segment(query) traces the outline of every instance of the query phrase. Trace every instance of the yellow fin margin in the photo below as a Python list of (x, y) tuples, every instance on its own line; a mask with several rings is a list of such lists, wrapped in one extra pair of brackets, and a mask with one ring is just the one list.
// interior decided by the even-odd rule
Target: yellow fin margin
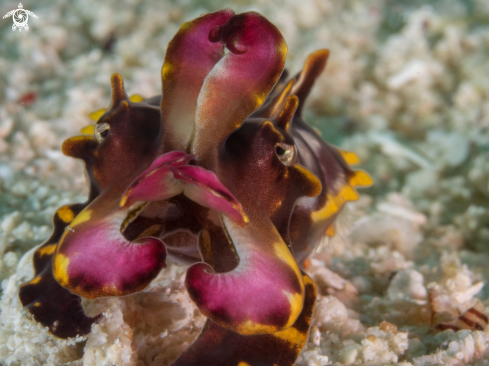
[(344, 150), (338, 149), (343, 158), (347, 163), (349, 165), (356, 165), (360, 163), (360, 160), (358, 156), (353, 152), (346, 151)]
[[(312, 218), (314, 222), (325, 220), (331, 217), (341, 209), (344, 204), (348, 201), (353, 201), (358, 200), (359, 196), (358, 192), (353, 188), (353, 183), (351, 186), (351, 179), (349, 181), (350, 184), (346, 184), (334, 195), (328, 193), (326, 205), (318, 211), (312, 213)], [(326, 234), (329, 236), (334, 236), (334, 228), (331, 226), (327, 228)], [(367, 179), (362, 175), (360, 175), (360, 182)], [(364, 172), (359, 171), (362, 173), (371, 180), (370, 176)], [(331, 232), (333, 235), (329, 235)], [(352, 178), (353, 178), (357, 175), (355, 175)]]
[(80, 134), (81, 133), (89, 135), (93, 135), (95, 131), (95, 126), (93, 125), (89, 125), (89, 126), (84, 127), (80, 130)]
[(101, 116), (105, 113), (107, 109), (103, 108), (89, 114), (90, 119), (91, 119), (96, 122), (98, 121)]
[(143, 97), (139, 94), (134, 94), (130, 96), (129, 99), (131, 102), (138, 103), (142, 102), (145, 98)]
[(372, 178), (371, 178), (369, 174), (364, 171), (358, 170), (360, 171), (354, 171), (354, 173), (349, 179), (349, 184), (354, 187), (360, 186), (362, 187), (366, 187), (370, 186), (374, 183)]

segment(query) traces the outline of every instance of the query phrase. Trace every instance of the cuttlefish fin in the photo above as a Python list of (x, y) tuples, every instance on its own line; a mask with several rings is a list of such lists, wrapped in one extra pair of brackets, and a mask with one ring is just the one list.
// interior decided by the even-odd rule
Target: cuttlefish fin
[(38, 322), (47, 327), (52, 334), (60, 338), (66, 338), (86, 335), (91, 331), (91, 327), (101, 316), (90, 317), (86, 315), (81, 303), (81, 298), (63, 287), (54, 279), (52, 271), (52, 258), (57, 245), (65, 229), (87, 204), (64, 205), (57, 210), (53, 218), (53, 233), (47, 241), (36, 249), (33, 256), (34, 278), (22, 284), (19, 289), (19, 299), (24, 307)]

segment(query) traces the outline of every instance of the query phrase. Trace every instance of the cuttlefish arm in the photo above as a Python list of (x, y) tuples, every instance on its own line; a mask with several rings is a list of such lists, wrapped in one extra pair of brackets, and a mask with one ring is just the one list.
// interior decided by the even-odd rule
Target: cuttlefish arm
[(90, 299), (106, 296), (122, 296), (142, 290), (155, 278), (161, 269), (165, 266), (166, 251), (163, 243), (158, 239), (149, 237), (137, 239), (133, 242), (128, 241), (122, 234), (127, 218), (131, 216), (131, 210), (119, 209), (118, 201), (108, 195), (101, 195), (85, 208), (66, 229), (55, 251), (53, 259), (53, 273), (55, 278), (61, 285), (77, 295)]
[[(225, 230), (239, 258), (239, 264), (233, 271), (225, 273), (214, 273), (212, 267), (204, 263), (195, 264), (188, 269), (185, 283), (191, 297), (203, 314), (227, 329), (246, 335), (272, 333), (286, 329), (294, 324), (303, 309), (305, 290), (302, 274), (289, 249), (269, 219), (264, 217), (260, 220), (253, 220), (245, 227), (239, 226), (223, 214), (222, 219)], [(200, 245), (206, 246), (205, 232), (200, 239)]]
[(193, 159), (193, 155), (187, 154), (181, 151), (173, 151), (160, 156), (154, 160), (148, 168), (133, 180), (123, 194), (120, 203), (120, 207), (128, 207), (139, 201), (162, 201), (181, 193), (182, 191), (182, 185), (174, 176), (172, 169), (174, 170), (186, 164)]
[(213, 67), (224, 55), (224, 44), (210, 40), (210, 34), (223, 25), (235, 14), (231, 9), (225, 9), (213, 13), (207, 14), (182, 25), (180, 29), (168, 46), (162, 70), (162, 94), (161, 107), (163, 127), (165, 132), (162, 141), (165, 151), (178, 150), (186, 150), (194, 132), (194, 126), (195, 112), (198, 96), (204, 80)]
[[(222, 184), (214, 173), (201, 167), (181, 164), (185, 159), (187, 163), (194, 156), (178, 152), (170, 152), (156, 159), (150, 167), (134, 180), (123, 195), (120, 203), (121, 207), (128, 207), (138, 201), (160, 201), (182, 193), (193, 201), (201, 205), (227, 214), (239, 225), (243, 226), (247, 223), (248, 219), (240, 204), (227, 188)], [(175, 159), (169, 162), (169, 157)]]
[(217, 27), (210, 35), (210, 39), (219, 44), (225, 45), (229, 52), (217, 62), (205, 79), (197, 101), (197, 106), (195, 120), (195, 136), (192, 147), (192, 151), (200, 165), (211, 169), (217, 156), (219, 146), (229, 134), (239, 127), (248, 116), (252, 113), (263, 103), (282, 73), (287, 51), (287, 47), (283, 38), (278, 29), (263, 16), (255, 12), (249, 12), (236, 15), (229, 19), (226, 25)]
[(142, 290), (155, 278), (161, 269), (165, 267), (166, 251), (162, 241), (153, 237), (138, 237), (133, 241), (127, 240), (122, 233), (128, 225), (132, 224), (147, 202), (152, 200), (157, 201), (170, 198), (181, 193), (189, 195), (201, 204), (220, 209), (234, 217), (239, 224), (244, 225), (247, 219), (239, 204), (227, 189), (219, 183), (215, 175), (199, 167), (184, 165), (193, 157), (182, 152), (170, 152), (156, 159), (154, 163), (137, 177), (122, 196), (113, 196), (110, 191), (99, 196), (77, 215), (66, 229), (55, 251), (53, 261), (53, 272), (56, 279), (61, 285), (77, 295), (90, 299), (106, 296), (122, 296)]
[(308, 338), (311, 320), (317, 294), (316, 286), (310, 277), (304, 274), (303, 279), (305, 287), (304, 305), (300, 315), (292, 326), (285, 330), (270, 334), (250, 335), (243, 335), (222, 327), (217, 323), (208, 319), (200, 335), (188, 349), (174, 362), (171, 366), (191, 366), (204, 365), (223, 366), (236, 365), (240, 366), (251, 365), (266, 365), (289, 366), (294, 365)]

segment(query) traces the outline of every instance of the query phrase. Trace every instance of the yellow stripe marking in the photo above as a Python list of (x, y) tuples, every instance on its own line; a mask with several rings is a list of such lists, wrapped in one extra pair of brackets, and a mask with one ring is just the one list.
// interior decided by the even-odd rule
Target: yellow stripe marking
[[(313, 212), (311, 216), (314, 222), (326, 220), (341, 209), (342, 206), (348, 201), (354, 201), (359, 198), (359, 194), (349, 185), (346, 185), (341, 188), (339, 192), (335, 195), (328, 194), (327, 199), (325, 206), (321, 209), (317, 211)], [(370, 178), (366, 173), (364, 174)]]
[(274, 243), (274, 250), (277, 257), (282, 261), (287, 264), (289, 268), (293, 270), (295, 275), (300, 279), (301, 287), (301, 292), (304, 293), (304, 285), (302, 280), (302, 275), (296, 261), (286, 244), (281, 240)]
[(261, 106), (265, 100), (267, 95), (263, 94), (256, 94), (255, 96), (254, 94), (254, 99), (255, 103), (257, 106)]
[(313, 189), (312, 192), (308, 192), (308, 197), (315, 197), (319, 195), (322, 189), (322, 185), (318, 178), (307, 169), (302, 166), (298, 165), (293, 166), (299, 173), (303, 175), (305, 179), (306, 179)]
[(53, 274), (55, 278), (61, 285), (65, 287), (68, 286), (69, 282), (69, 277), (67, 272), (70, 260), (69, 258), (60, 253), (59, 253), (55, 256), (53, 266)]
[(56, 244), (50, 244), (52, 245), (48, 245), (39, 250), (39, 252), (38, 252), (40, 256), (51, 255), (54, 251), (56, 247)]
[(334, 198), (331, 194), (327, 196), (327, 201), (324, 207), (321, 209), (317, 211), (313, 212), (311, 216), (314, 222), (317, 222), (328, 219), (330, 217), (339, 210), (339, 208), (336, 203)]
[(348, 186), (343, 187), (339, 194), (340, 199), (344, 202), (341, 203), (343, 203), (347, 201), (353, 201), (358, 200), (359, 196), (359, 195), (351, 186), (347, 185)]
[(138, 238), (141, 238), (149, 236), (155, 236), (156, 233), (160, 230), (161, 226), (161, 225), (156, 224), (151, 226), (138, 235), (137, 239)]
[(174, 67), (173, 66), (170, 62), (166, 61), (163, 66), (162, 69), (162, 78), (165, 79), (171, 76), (169, 75), (174, 71)]
[(78, 225), (89, 220), (91, 217), (91, 215), (92, 211), (90, 210), (84, 209), (81, 213), (77, 215), (70, 226), (73, 228)]
[(286, 291), (282, 291), (287, 297), (289, 301), (291, 307), (291, 311), (289, 316), (289, 320), (284, 328), (288, 328), (292, 326), (294, 324), (301, 313), (303, 309), (304, 301), (304, 296), (300, 296), (302, 295), (297, 293), (296, 294), (292, 294)]
[(243, 322), (237, 326), (237, 332), (242, 335), (248, 335), (269, 334), (274, 333), (277, 331), (277, 327), (275, 326), (256, 323), (251, 320), (246, 320), (248, 321)]
[(295, 345), (299, 345), (303, 343), (305, 339), (306, 335), (306, 334), (302, 333), (295, 328), (294, 329), (293, 327), (286, 330), (273, 334), (273, 336), (280, 339)]
[[(308, 332), (302, 333), (296, 327), (291, 327), (287, 329), (279, 332), (274, 333), (273, 336), (284, 341), (288, 342), (291, 348), (295, 348), (296, 350), (300, 351), (305, 344), (307, 340), (308, 336)], [(303, 276), (304, 285), (313, 287), (313, 295), (315, 299), (317, 296), (317, 292), (316, 287), (314, 283), (311, 278), (307, 276)], [(311, 321), (311, 315), (309, 315), (303, 319), (309, 325)]]

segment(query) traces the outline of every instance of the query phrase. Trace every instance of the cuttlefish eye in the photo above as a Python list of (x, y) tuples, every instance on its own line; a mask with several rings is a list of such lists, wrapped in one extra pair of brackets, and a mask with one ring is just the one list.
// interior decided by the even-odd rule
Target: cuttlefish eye
[(275, 145), (275, 152), (278, 158), (281, 162), (283, 164), (287, 166), (290, 166), (296, 163), (296, 156), (294, 147), (295, 146), (280, 142)]
[(98, 142), (101, 143), (108, 134), (110, 129), (110, 125), (107, 123), (101, 123), (95, 125), (95, 136)]

